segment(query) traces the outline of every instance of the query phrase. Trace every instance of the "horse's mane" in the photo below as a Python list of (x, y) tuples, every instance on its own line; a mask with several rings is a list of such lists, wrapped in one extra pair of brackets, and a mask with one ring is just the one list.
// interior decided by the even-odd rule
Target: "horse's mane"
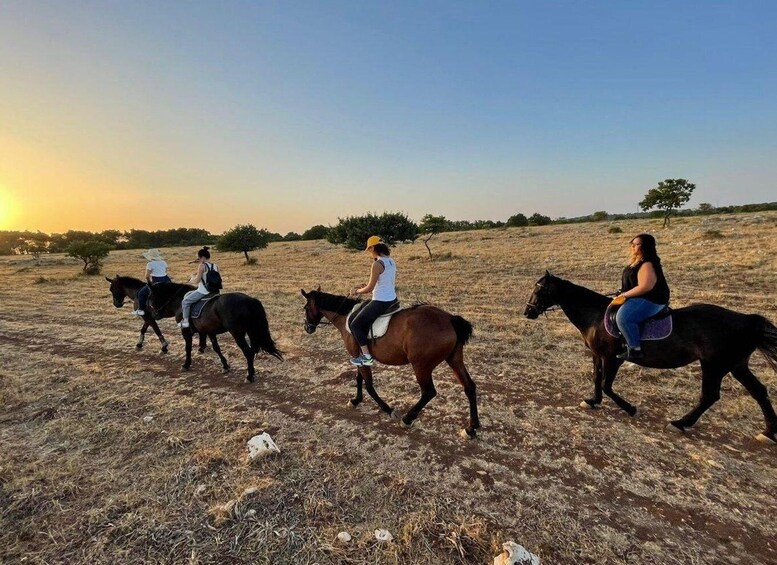
[(123, 286), (127, 288), (134, 289), (138, 289), (142, 287), (146, 284), (145, 282), (133, 277), (125, 276), (117, 276), (118, 282)]
[(554, 276), (553, 275), (553, 280), (563, 287), (566, 294), (574, 296), (577, 303), (609, 303), (612, 299), (604, 295), (580, 285), (575, 284), (567, 280)]
[(335, 295), (319, 291), (312, 291), (308, 294), (312, 294), (319, 309), (335, 312), (339, 314), (348, 314), (357, 303), (361, 302), (361, 300), (349, 298), (341, 295)]
[(167, 299), (181, 292), (187, 292), (195, 289), (196, 287), (186, 284), (167, 282), (153, 284), (151, 288), (153, 294), (163, 299)]

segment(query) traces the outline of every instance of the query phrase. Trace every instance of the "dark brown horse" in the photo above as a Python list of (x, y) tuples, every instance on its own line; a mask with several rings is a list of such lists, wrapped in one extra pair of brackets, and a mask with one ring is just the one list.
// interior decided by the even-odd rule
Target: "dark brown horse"
[[(221, 352), (216, 335), (226, 332), (230, 333), (246, 358), (248, 366), (247, 381), (254, 382), (254, 357), (261, 350), (283, 361), (282, 351), (278, 350), (270, 334), (265, 311), (260, 301), (242, 293), (226, 293), (207, 302), (198, 318), (192, 319), (190, 327), (181, 329), (186, 343), (186, 360), (182, 367), (187, 371), (191, 365), (192, 338), (194, 331), (209, 337), (225, 371), (229, 371), (229, 366), (226, 359)], [(159, 283), (152, 286), (148, 303), (154, 313), (155, 318), (174, 316), (179, 322), (181, 318), (181, 303), (186, 292), (194, 290), (193, 286), (175, 283)], [(250, 341), (249, 346), (246, 335)]]
[[(138, 279), (130, 277), (122, 277), (117, 274), (114, 279), (104, 277), (110, 284), (110, 291), (112, 295), (113, 303), (116, 308), (122, 308), (126, 298), (133, 300), (136, 311), (138, 307), (136, 296), (138, 292), (146, 283)], [(167, 353), (169, 344), (165, 339), (155, 319), (152, 316), (149, 308), (142, 318), (144, 323), (141, 329), (136, 346), (138, 350), (142, 349), (144, 343), (146, 331), (150, 325), (162, 344), (161, 349), (162, 353)]]
[[(741, 314), (718, 306), (707, 304), (695, 304), (690, 306), (673, 310), (673, 331), (666, 339), (643, 342), (644, 359), (638, 360), (639, 365), (656, 368), (677, 368), (700, 360), (702, 372), (702, 390), (697, 406), (681, 418), (670, 423), (670, 429), (682, 432), (694, 425), (702, 414), (719, 399), (722, 378), (729, 373), (744, 386), (761, 408), (767, 428), (755, 438), (761, 441), (777, 442), (777, 417), (768, 396), (767, 389), (749, 369), (749, 358), (757, 348), (764, 355), (773, 369), (777, 372), (777, 327), (762, 316)], [(622, 409), (632, 416), (636, 414), (636, 408), (613, 391), (612, 386), (617, 372), (623, 361), (616, 357), (621, 344), (605, 330), (603, 322), (605, 311), (611, 302), (610, 298), (552, 275), (547, 272), (536, 284), (523, 314), (532, 320), (553, 306), (558, 305), (581, 333), (586, 345), (593, 355), (594, 381), (594, 396), (580, 403), (582, 407), (595, 408), (602, 402), (602, 391)]]
[[(432, 376), (433, 369), (444, 361), (451, 367), (462, 386), (469, 401), (469, 422), (464, 431), (468, 437), (475, 437), (480, 426), (476, 398), (476, 386), (465, 367), (463, 349), (472, 334), (472, 325), (461, 316), (453, 315), (431, 305), (418, 305), (399, 312), (393, 316), (386, 334), (372, 343), (368, 348), (375, 360), (387, 365), (400, 365), (411, 364), (422, 392), (420, 400), (399, 421), (406, 427), (410, 427), (426, 404), (437, 395)], [(306, 300), (305, 309), (305, 330), (312, 335), (324, 317), (339, 330), (349, 354), (354, 358), (361, 353), (356, 341), (346, 328), (346, 316), (358, 301), (347, 297), (324, 293), (319, 289), (308, 292), (301, 291)], [(362, 381), (370, 395), (382, 410), (394, 418), (398, 418), (398, 414), (378, 395), (373, 386), (372, 369), (368, 366), (363, 366), (358, 369), (357, 382), (357, 395), (348, 402), (355, 408), (362, 400)]]

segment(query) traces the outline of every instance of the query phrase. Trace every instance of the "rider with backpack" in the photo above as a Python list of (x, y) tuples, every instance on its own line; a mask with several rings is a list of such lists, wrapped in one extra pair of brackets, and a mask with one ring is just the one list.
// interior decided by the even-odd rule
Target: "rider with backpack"
[(217, 265), (210, 262), (210, 256), (209, 247), (205, 246), (197, 252), (199, 265), (197, 272), (193, 275), (189, 282), (191, 284), (197, 285), (197, 289), (186, 293), (182, 301), (182, 319), (178, 326), (179, 328), (189, 328), (189, 317), (191, 308), (195, 303), (213, 293), (218, 293), (222, 287), (221, 277)]

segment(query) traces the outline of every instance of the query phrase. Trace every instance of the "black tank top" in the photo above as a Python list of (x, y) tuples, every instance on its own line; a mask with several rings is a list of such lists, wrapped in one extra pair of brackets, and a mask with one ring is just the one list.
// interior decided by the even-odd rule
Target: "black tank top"
[[(665, 305), (669, 303), (670, 291), (661, 266), (656, 264), (651, 261), (647, 261), (653, 264), (657, 279), (653, 288), (645, 294), (638, 296), (638, 298), (644, 298), (656, 304), (661, 304)], [(641, 261), (634, 266), (628, 266), (623, 270), (621, 292), (624, 292), (636, 287), (638, 284), (638, 271), (646, 261)]]

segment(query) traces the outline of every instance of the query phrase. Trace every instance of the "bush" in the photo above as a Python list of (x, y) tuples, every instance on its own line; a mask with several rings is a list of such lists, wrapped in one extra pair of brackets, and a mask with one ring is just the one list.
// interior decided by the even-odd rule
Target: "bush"
[(529, 221), (527, 217), (521, 213), (512, 216), (507, 219), (506, 225), (512, 227), (525, 227), (529, 225)]
[(608, 233), (613, 234), (618, 234), (623, 232), (622, 228), (618, 226), (610, 226), (608, 230)]
[(326, 238), (329, 230), (329, 228), (323, 225), (316, 225), (303, 232), (302, 237), (303, 240), (317, 240)]
[(330, 228), (327, 235), (327, 240), (334, 244), (344, 244), (347, 248), (355, 250), (363, 250), (367, 239), (373, 235), (378, 235), (389, 245), (402, 241), (414, 241), (418, 235), (418, 226), (403, 213), (390, 213), (386, 212), (379, 216), (371, 213), (364, 216), (357, 216), (340, 219), (338, 224)]
[(529, 225), (536, 226), (540, 226), (549, 225), (551, 222), (551, 218), (547, 216), (542, 215), (538, 213), (535, 213), (528, 219)]
[(718, 230), (707, 230), (703, 235), (704, 240), (705, 239), (721, 239), (725, 237), (725, 235)]
[(104, 241), (94, 240), (88, 241), (74, 241), (67, 247), (66, 252), (68, 256), (79, 259), (84, 262), (83, 272), (90, 275), (99, 274), (102, 266), (102, 261), (114, 247)]

